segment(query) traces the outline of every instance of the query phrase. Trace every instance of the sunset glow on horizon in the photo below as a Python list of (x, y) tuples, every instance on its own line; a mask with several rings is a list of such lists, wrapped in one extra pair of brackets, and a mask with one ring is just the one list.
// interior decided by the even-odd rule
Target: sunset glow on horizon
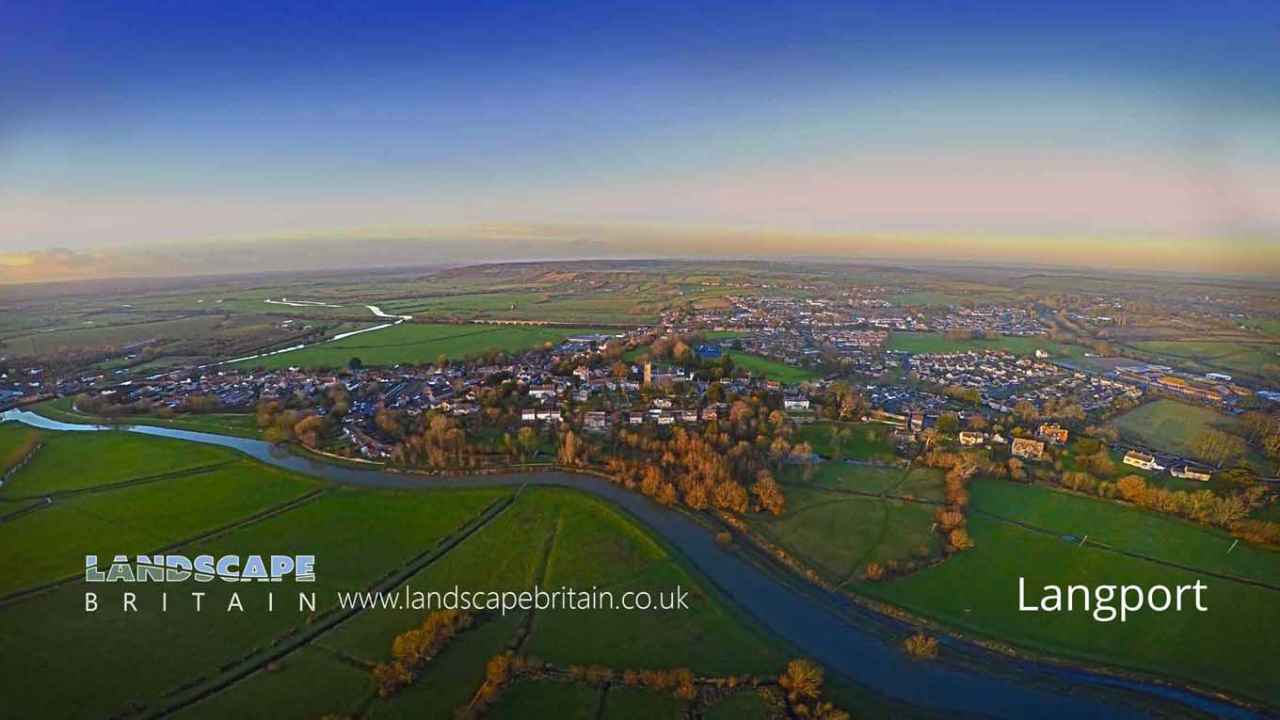
[[(804, 255), (1016, 262), (1267, 275), (1280, 272), (1280, 9), (1275, 3), (893, 3), (415, 4), (354, 8), (232, 2), (198, 8), (160, 3), (116, 7), (56, 3), (5, 8), (7, 39), (0, 52), (0, 274), (26, 267), (21, 279), (41, 279), (48, 252), (65, 249), (83, 260), (150, 248), (288, 237), (421, 237), (427, 260), (435, 237), (484, 240), (476, 227), (569, 228), (557, 242), (593, 228), (606, 251), (623, 236), (626, 254)], [(501, 257), (501, 240), (492, 240), (476, 258)]]

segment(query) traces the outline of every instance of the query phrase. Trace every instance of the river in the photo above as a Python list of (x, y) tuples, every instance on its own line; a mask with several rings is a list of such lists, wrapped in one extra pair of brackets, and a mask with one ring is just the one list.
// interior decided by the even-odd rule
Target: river
[[(263, 441), (161, 427), (127, 426), (128, 431), (234, 448), (268, 464), (344, 484), (373, 487), (417, 488), (530, 484), (572, 487), (612, 502), (674, 546), (727, 596), (766, 627), (810, 657), (867, 688), (909, 704), (949, 715), (1003, 718), (1141, 718), (1172, 711), (1167, 702), (1178, 703), (1217, 717), (1246, 719), (1265, 717), (1254, 711), (1184, 689), (1002, 655), (958, 640), (944, 639), (944, 646), (966, 658), (965, 664), (914, 661), (875, 631), (898, 623), (865, 609), (842, 595), (792, 587), (730, 549), (719, 546), (709, 530), (682, 513), (662, 507), (643, 496), (593, 476), (554, 472), (438, 478), (351, 468), (281, 451)], [(58, 422), (28, 411), (9, 410), (0, 419), (57, 431), (95, 431), (106, 427)]]

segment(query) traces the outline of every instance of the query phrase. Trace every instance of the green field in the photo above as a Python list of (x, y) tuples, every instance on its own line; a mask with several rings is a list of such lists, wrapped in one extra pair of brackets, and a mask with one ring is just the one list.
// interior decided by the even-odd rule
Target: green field
[(82, 325), (77, 328), (38, 333), (7, 339), (4, 344), (7, 351), (23, 356), (39, 355), (57, 351), (90, 347), (120, 346), (149, 340), (199, 337), (217, 331), (223, 324), (223, 316), (212, 315), (150, 322), (136, 322), (102, 325)]
[[(560, 666), (597, 663), (623, 668), (693, 667), (698, 673), (775, 674), (785, 662), (787, 650), (719, 597), (672, 550), (603, 502), (572, 490), (524, 489), (508, 508), (500, 504), (514, 489), (403, 491), (332, 488), (216, 448), (123, 433), (42, 433), (41, 463), (22, 468), (13, 486), (93, 489), (0, 524), (0, 544), (9, 549), (0, 562), (0, 595), (79, 574), (85, 553), (105, 556), (151, 552), (175, 544), (186, 554), (304, 553), (317, 555), (317, 582), (309, 586), (207, 584), (200, 612), (186, 592), (158, 585), (103, 586), (98, 613), (84, 612), (84, 584), (73, 582), (0, 606), (0, 635), (9, 651), (0, 662), (0, 690), (18, 712), (30, 697), (41, 717), (102, 716), (157, 706), (170, 694), (193, 692), (309, 626), (308, 615), (290, 606), (265, 612), (266, 593), (274, 592), (290, 604), (297, 589), (315, 590), (321, 614), (334, 607), (337, 591), (367, 589), (421, 552), (438, 555), (406, 583), (414, 588), (523, 589), (533, 585), (595, 587), (612, 591), (689, 589), (691, 610), (669, 613), (545, 610), (533, 616), (484, 614), (434, 660), (416, 683), (389, 700), (376, 699), (366, 667), (389, 656), (392, 637), (420, 622), (423, 612), (363, 611), (265, 669), (182, 710), (180, 717), (253, 715), (263, 707), (279, 708), (278, 717), (304, 717), (356, 712), (378, 717), (445, 717), (467, 702), (483, 677), (485, 660), (510, 646)], [(638, 691), (614, 696), (609, 717), (653, 716), (675, 706), (666, 697)], [(69, 479), (63, 472), (90, 453), (98, 459), (88, 474)], [(38, 699), (19, 691), (32, 671), (44, 678)], [(598, 698), (599, 690), (564, 683), (550, 690)], [(515, 708), (536, 702), (546, 688), (514, 693)], [(120, 606), (123, 591), (137, 592), (138, 613), (125, 613)], [(232, 592), (237, 592), (246, 612), (225, 612)], [(458, 545), (444, 544), (471, 524), (475, 530)], [(171, 595), (166, 613), (158, 609), (163, 589)], [(482, 514), (497, 511), (489, 523), (473, 525)], [(223, 464), (191, 471), (211, 459)]]
[(164, 427), (201, 432), (255, 438), (260, 434), (253, 413), (220, 413), (178, 414), (172, 417), (162, 417), (151, 415), (130, 415), (107, 418), (86, 414), (75, 409), (71, 396), (43, 402), (29, 409), (53, 420), (71, 423), (141, 425)]
[(744, 688), (723, 699), (711, 707), (705, 716), (706, 720), (737, 720), (741, 718), (766, 718), (773, 717), (776, 710), (767, 703), (759, 690)]
[(894, 295), (889, 299), (893, 304), (901, 307), (906, 306), (941, 306), (962, 304), (967, 301), (972, 301), (974, 298), (949, 293), (930, 291), (917, 291)]
[(240, 457), (235, 452), (222, 448), (160, 438), (152, 438), (124, 432), (72, 433), (41, 431), (42, 446), (26, 466), (17, 472), (0, 490), (0, 497), (29, 497), (180, 472), (187, 469), (229, 463)]
[(497, 720), (519, 720), (523, 718), (562, 718), (566, 720), (594, 720), (601, 717), (611, 717), (600, 713), (601, 691), (597, 688), (576, 684), (552, 682), (520, 681), (511, 686), (485, 716)]
[(1265, 335), (1276, 337), (1280, 337), (1280, 319), (1268, 319), (1258, 318), (1249, 320), (1243, 323), (1246, 327), (1254, 329)]
[[(28, 451), (28, 442), (33, 441), (39, 441), (40, 433), (35, 429), (15, 423), (0, 424), (0, 475), (23, 460)], [(0, 498), (4, 497), (5, 490), (0, 486)]]
[(599, 288), (589, 294), (554, 288), (544, 290), (527, 288), (489, 292), (477, 292), (445, 296), (418, 298), (400, 298), (379, 305), (384, 311), (417, 315), (430, 319), (454, 318), (496, 320), (529, 320), (565, 323), (601, 323), (617, 325), (636, 325), (652, 323), (667, 303), (671, 294), (645, 288), (620, 287), (616, 288)]
[(84, 556), (90, 553), (105, 557), (120, 553), (131, 554), (151, 552), (214, 529), (226, 526), (260, 511), (292, 500), (317, 487), (312, 481), (242, 460), (210, 470), (101, 492), (59, 499), (41, 509), (0, 524), (0, 542), (27, 561), (0, 567), (0, 596), (82, 572)]
[[(1084, 536), (1130, 551), (1210, 571), (1266, 580), (1280, 575), (1280, 554), (1242, 546), (1228, 553), (1232, 541), (1222, 533), (1119, 505), (1042, 488), (982, 480), (974, 482), (972, 507), (981, 513), (971, 514), (969, 528), (977, 546), (925, 571), (883, 583), (854, 582), (857, 590), (972, 633), (1052, 653), (1174, 677), (1232, 691), (1274, 704), (1280, 699), (1280, 672), (1267, 659), (1272, 655), (1270, 630), (1280, 619), (1279, 591), (1213, 577), (1079, 543)], [(1205, 581), (1208, 612), (1138, 613), (1124, 622), (1098, 623), (1082, 612), (1049, 614), (1018, 612), (1018, 577), (1025, 577), (1029, 592), (1047, 584), (1103, 584), (1174, 585)], [(1041, 533), (980, 514), (988, 511), (1047, 529)]]
[(1280, 380), (1280, 343), (1198, 340), (1194, 341), (1149, 341), (1133, 343), (1133, 347), (1144, 352), (1173, 359), (1181, 364), (1188, 362), (1196, 369), (1243, 373), (1266, 378), (1273, 381)]
[(893, 462), (895, 458), (894, 448), (889, 439), (890, 426), (876, 423), (822, 422), (816, 422), (799, 426), (794, 437), (795, 442), (808, 442), (815, 452), (827, 458), (840, 459), (874, 460), (885, 462)]
[[(227, 308), (218, 308), (224, 312), (175, 317), (173, 313), (156, 313), (133, 311), (116, 313), (88, 312), (79, 321), (59, 315), (64, 321), (40, 327), (39, 331), (0, 339), (0, 345), (7, 354), (23, 357), (43, 357), (64, 353), (119, 353), (128, 346), (136, 350), (146, 347), (166, 354), (207, 356), (216, 349), (226, 352), (239, 352), (278, 341), (298, 331), (279, 327), (275, 319), (258, 316), (224, 314)], [(100, 366), (109, 370), (134, 361), (118, 356)], [(337, 323), (326, 323), (326, 327), (337, 327)]]
[(595, 331), (581, 328), (460, 324), (423, 324), (405, 323), (389, 328), (332, 342), (311, 346), (301, 350), (242, 362), (244, 366), (271, 368), (298, 367), (335, 369), (346, 367), (352, 358), (359, 358), (366, 366), (381, 366), (434, 363), (441, 354), (456, 360), (480, 355), (493, 351), (514, 353), (542, 347), (546, 343), (558, 343), (572, 335)]
[[(407, 582), (412, 588), (448, 588), (456, 585), (475, 590), (499, 590), (568, 584), (580, 587), (655, 589), (678, 583), (695, 589), (692, 610), (679, 616), (548, 610), (535, 613), (519, 651), (559, 665), (601, 663), (620, 668), (660, 668), (687, 664), (704, 672), (773, 672), (784, 662), (780, 647), (748, 626), (709, 592), (661, 545), (602, 502), (573, 491), (536, 489), (522, 492), (518, 501), (489, 525)], [(468, 700), (483, 679), (485, 660), (509, 647), (528, 618), (522, 612), (506, 616), (488, 615), (448, 646), (416, 683), (392, 698), (373, 700), (369, 715), (376, 717), (445, 717)], [(388, 659), (391, 638), (419, 622), (418, 613), (365, 612), (325, 636), (314, 646), (335, 661), (303, 660), (342, 686), (355, 685), (353, 663), (366, 664)], [(283, 682), (260, 672), (249, 685), (223, 692), (191, 709), (191, 717), (224, 717), (229, 710), (272, 699)], [(514, 695), (538, 706), (543, 694), (597, 697), (594, 690), (571, 685), (539, 683)], [(355, 698), (326, 693), (328, 712), (344, 712), (371, 699), (369, 687)], [(495, 709), (512, 706), (505, 695)], [(553, 717), (530, 711), (524, 717)]]
[(935, 555), (940, 551), (939, 537), (932, 531), (934, 506), (883, 497), (866, 497), (863, 493), (936, 498), (942, 495), (941, 475), (937, 470), (871, 466), (827, 462), (821, 464), (806, 477), (799, 468), (790, 468), (782, 476), (787, 503), (785, 512), (779, 517), (760, 515), (751, 517), (752, 526), (771, 542), (783, 548), (836, 584), (844, 583), (860, 573), (869, 562), (905, 561)]
[(727, 356), (731, 357), (736, 367), (746, 370), (755, 375), (778, 381), (785, 384), (797, 384), (821, 377), (820, 373), (806, 368), (798, 367), (765, 357), (738, 352), (728, 352)]
[(1218, 573), (1280, 585), (1280, 552), (1240, 543), (1227, 532), (1112, 502), (1103, 502), (1096, 499), (1042, 486), (1029, 486), (980, 477), (970, 485), (973, 506), (996, 516), (1016, 519), (1063, 536), (1089, 537), (1089, 542), (1107, 545), (1166, 562), (1187, 565)]
[(1076, 359), (1083, 358), (1085, 350), (1081, 347), (1063, 344), (1044, 337), (1006, 336), (991, 340), (983, 339), (949, 340), (943, 333), (901, 332), (892, 332), (889, 337), (885, 349), (915, 354), (960, 352), (972, 350), (1001, 350), (1020, 355), (1032, 354), (1037, 350), (1043, 350), (1049, 353), (1052, 359)]
[(1140, 406), (1115, 418), (1112, 423), (1123, 436), (1143, 445), (1164, 451), (1194, 457), (1193, 445), (1197, 436), (1203, 431), (1214, 428), (1232, 430), (1238, 421), (1205, 406), (1191, 404), (1169, 399), (1160, 399)]

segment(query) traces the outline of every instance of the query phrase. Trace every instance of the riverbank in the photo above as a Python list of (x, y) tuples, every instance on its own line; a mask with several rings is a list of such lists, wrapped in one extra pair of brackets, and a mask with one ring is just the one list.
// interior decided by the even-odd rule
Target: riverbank
[[(167, 428), (139, 426), (128, 431), (231, 447), (267, 463), (342, 484), (372, 487), (416, 488), (545, 485), (573, 487), (614, 503), (677, 549), (697, 569), (749, 615), (809, 656), (876, 692), (937, 711), (967, 713), (1010, 718), (1024, 717), (1028, 708), (1037, 707), (1055, 717), (1145, 717), (1168, 700), (1218, 717), (1253, 718), (1262, 714), (1200, 693), (1155, 682), (1114, 676), (992, 653), (977, 647), (963, 648), (959, 662), (912, 662), (884, 634), (901, 621), (876, 615), (845, 597), (802, 590), (762, 568), (744, 553), (721, 546), (706, 526), (599, 477), (561, 471), (515, 474), (439, 477), (345, 467), (281, 451), (261, 441)], [(27, 412), (10, 412), (4, 418), (54, 430), (91, 431), (92, 426), (71, 426)]]

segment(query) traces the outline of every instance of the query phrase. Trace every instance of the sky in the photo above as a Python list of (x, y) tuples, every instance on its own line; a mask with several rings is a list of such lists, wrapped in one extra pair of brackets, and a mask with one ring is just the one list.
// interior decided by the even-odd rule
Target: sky
[(258, 242), (320, 238), (334, 263), (358, 261), (332, 250), (332, 240), (420, 239), (423, 259), (579, 254), (655, 254), (892, 256), (901, 251), (948, 260), (1042, 262), (1280, 275), (1280, 2), (855, 2), (330, 3), (0, 2), (0, 266), (36, 279), (56, 265), (121, 270), (153, 250), (181, 265), (184, 247), (222, 247), (224, 263)]

